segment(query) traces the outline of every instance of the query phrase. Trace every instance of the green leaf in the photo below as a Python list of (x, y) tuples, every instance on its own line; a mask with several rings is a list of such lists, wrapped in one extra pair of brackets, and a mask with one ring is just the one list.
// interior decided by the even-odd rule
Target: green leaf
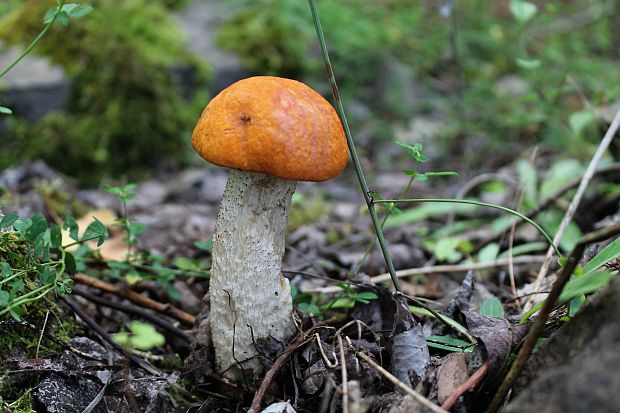
[(95, 221), (92, 222), (86, 229), (82, 238), (82, 240), (97, 239), (97, 246), (100, 246), (108, 235), (108, 231), (104, 224), (95, 217), (93, 217)]
[(58, 7), (53, 7), (49, 9), (48, 9), (44, 16), (43, 20), (44, 24), (48, 24), (51, 22), (58, 11)]
[(8, 304), (10, 297), (10, 296), (9, 292), (5, 291), (0, 289), (0, 306), (5, 306)]
[(584, 294), (580, 294), (582, 295), (577, 296), (570, 300), (569, 305), (569, 309), (568, 316), (570, 317), (574, 317), (575, 315), (582, 306), (585, 303), (586, 299)]
[(585, 110), (581, 111), (578, 111), (571, 114), (568, 120), (570, 128), (574, 136), (580, 136), (587, 127), (598, 119), (597, 115), (593, 112), (589, 110)]
[(483, 315), (501, 319), (505, 318), (504, 317), (504, 311), (503, 306), (501, 302), (497, 297), (491, 296), (483, 301), (480, 308), (480, 314)]
[(11, 283), (11, 288), (10, 292), (11, 296), (15, 296), (18, 292), (20, 292), (24, 291), (25, 285), (22, 279), (20, 278), (15, 278)]
[(611, 261), (619, 257), (620, 257), (620, 238), (618, 238), (612, 242), (597, 253), (595, 257), (590, 260), (585, 266), (583, 270), (584, 274), (587, 274), (598, 269), (602, 266)]
[(9, 115), (13, 113), (11, 109), (0, 105), (0, 114), (4, 114)]
[(141, 223), (131, 223), (127, 225), (127, 230), (131, 235), (133, 237), (141, 234), (147, 229), (148, 225)]
[(544, 242), (532, 242), (523, 244), (513, 247), (511, 251), (507, 250), (499, 254), (498, 258), (507, 258), (510, 252), (514, 256), (523, 255), (534, 252), (543, 250), (547, 248), (548, 244)]
[(119, 332), (112, 335), (113, 339), (118, 343), (124, 345), (128, 345), (130, 341), (130, 337), (128, 333), (126, 332)]
[(523, 69), (530, 70), (532, 70), (540, 68), (542, 64), (540, 60), (538, 59), (530, 59), (516, 58), (516, 62), (517, 66)]
[(462, 239), (448, 237), (438, 240), (433, 249), (433, 250), (438, 260), (443, 261), (451, 262), (455, 262), (461, 259), (462, 255), (457, 249), (461, 243)]
[(50, 227), (50, 244), (52, 248), (57, 248), (61, 246), (62, 240), (62, 233), (60, 227), (56, 224), (52, 224)]
[(600, 271), (598, 272), (592, 272), (573, 278), (565, 285), (559, 298), (559, 302), (564, 302), (569, 300), (582, 294), (587, 294), (597, 290), (609, 282), (615, 275), (609, 271)]
[(428, 346), (444, 350), (455, 352), (472, 352), (475, 346), (470, 343), (466, 341), (446, 336), (431, 335), (426, 338)]
[(130, 323), (130, 328), (134, 334), (131, 337), (131, 343), (135, 348), (143, 350), (150, 350), (151, 348), (165, 344), (165, 337), (161, 334), (150, 324), (134, 321)]
[(50, 269), (50, 267), (45, 267), (44, 271), (40, 274), (40, 276), (41, 282), (45, 285), (53, 283), (55, 281), (56, 277), (55, 271)]
[(26, 237), (32, 241), (33, 241), (47, 230), (48, 226), (47, 220), (45, 218), (41, 213), (37, 213), (30, 218), (32, 224), (27, 233)]
[(70, 17), (68, 13), (64, 11), (61, 11), (56, 20), (57, 21), (64, 27), (66, 27), (68, 26), (70, 21)]
[(213, 241), (210, 239), (205, 242), (199, 241), (195, 241), (194, 244), (195, 247), (202, 250), (208, 252), (206, 253), (211, 253), (212, 251), (213, 245)]
[(14, 221), (13, 226), (14, 228), (21, 236), (26, 237), (26, 235), (32, 225), (32, 221), (28, 218), (18, 218), (18, 219)]
[(68, 274), (72, 275), (76, 273), (77, 269), (76, 262), (74, 255), (68, 252), (65, 252), (64, 262), (65, 266), (65, 270)]
[(178, 257), (174, 259), (173, 264), (178, 268), (183, 271), (200, 271), (201, 269), (199, 265), (193, 260), (190, 259), (186, 257)]
[(500, 246), (496, 243), (490, 243), (481, 249), (478, 255), (478, 262), (489, 262), (493, 261), (497, 258), (500, 248)]
[(83, 17), (87, 15), (93, 11), (93, 7), (89, 5), (85, 5), (83, 6), (79, 6), (70, 11), (70, 16), (73, 18), (79, 18)]
[(418, 143), (414, 143), (413, 145), (402, 142), (396, 142), (396, 144), (407, 149), (414, 160), (421, 163), (429, 162), (429, 158), (425, 156), (422, 152), (422, 148), (423, 148), (422, 144)]
[[(455, 320), (443, 314), (439, 314), (442, 320), (456, 331), (466, 336), (470, 333), (469, 332), (466, 327), (459, 323)], [(412, 306), (408, 306), (409, 310), (414, 314), (431, 317), (436, 319), (436, 317), (433, 313), (426, 309), (422, 307)]]
[(337, 299), (333, 301), (332, 302), (330, 306), (329, 304), (329, 308), (335, 309), (340, 308), (353, 308), (355, 304), (354, 300), (348, 297), (342, 297)]
[(355, 297), (355, 301), (357, 301), (366, 304), (373, 300), (375, 300), (379, 297), (373, 292), (367, 291), (365, 292), (361, 292), (356, 294)]
[(17, 214), (15, 212), (11, 212), (3, 217), (0, 221), (0, 229), (2, 228), (6, 228), (12, 225), (19, 218)]
[(515, 18), (519, 23), (525, 23), (532, 19), (536, 14), (538, 9), (536, 5), (523, 0), (510, 0), (509, 6), (511, 12)]
[(516, 167), (517, 173), (525, 196), (527, 207), (534, 206), (537, 198), (538, 173), (533, 163), (527, 160), (518, 160)]
[(78, 225), (76, 221), (73, 217), (68, 217), (64, 220), (63, 225), (63, 229), (67, 230), (68, 228), (70, 238), (74, 240), (74, 241), (78, 241), (79, 239), (78, 233), (79, 229)]
[(0, 276), (2, 276), (4, 278), (8, 277), (12, 275), (12, 270), (10, 266), (7, 262), (3, 261), (0, 261)]
[(319, 307), (312, 303), (302, 302), (297, 305), (297, 308), (300, 312), (314, 316), (321, 314), (321, 311)]

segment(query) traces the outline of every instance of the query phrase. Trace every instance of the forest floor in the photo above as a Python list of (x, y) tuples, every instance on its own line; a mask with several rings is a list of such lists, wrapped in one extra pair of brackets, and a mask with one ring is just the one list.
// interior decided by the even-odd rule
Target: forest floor
[[(321, 184), (299, 183), (290, 216), (283, 269), (292, 286), (300, 329), (304, 331), (284, 352), (289, 361), (276, 369), (273, 383), (260, 391), (262, 407), (278, 401), (291, 403), (267, 411), (370, 411), (428, 411), (409, 392), (400, 390), (393, 380), (412, 388), (448, 412), (481, 412), (501, 381), (507, 361), (524, 338), (528, 324), (518, 323), (525, 299), (535, 296), (532, 283), (542, 263), (547, 245), (533, 228), (524, 224), (512, 229), (497, 211), (480, 208), (444, 208), (441, 203), (412, 208), (404, 205), (385, 222), (386, 240), (401, 283), (402, 296), (393, 295), (383, 255), (374, 243), (375, 233), (351, 169), (340, 178)], [(33, 405), (36, 412), (241, 411), (249, 407), (262, 381), (232, 382), (215, 374), (209, 360), (188, 361), (192, 340), (192, 325), (208, 292), (211, 240), (219, 202), (226, 183), (226, 170), (210, 167), (167, 172), (127, 190), (136, 194), (124, 205), (114, 193), (100, 189), (82, 189), (41, 162), (10, 167), (0, 174), (3, 213), (16, 212), (24, 218), (39, 213), (60, 225), (67, 210), (77, 216), (82, 229), (96, 217), (111, 230), (102, 247), (90, 246), (73, 277), (73, 292), (59, 299), (49, 295), (20, 318), (2, 320), (3, 411), (32, 411), (22, 406)], [(520, 178), (510, 165), (496, 173), (474, 175), (466, 182), (460, 177), (433, 183), (416, 183), (413, 192), (428, 197), (471, 197), (503, 204), (519, 198), (519, 185), (497, 192), (475, 189), (480, 182), (516, 182)], [(590, 230), (610, 224), (617, 213), (618, 196), (597, 192), (586, 198), (575, 216), (582, 229)], [(153, 324), (165, 337), (165, 344), (153, 343), (148, 351), (115, 344), (110, 334), (131, 330), (134, 319)], [(398, 197), (410, 178), (396, 170), (372, 174), (373, 189), (387, 198)], [(572, 193), (566, 185), (547, 202), (538, 203), (549, 210), (563, 205)], [(122, 222), (143, 225), (135, 243), (127, 244), (127, 229)], [(565, 311), (554, 314), (546, 335), (556, 330)], [(538, 291), (549, 292), (552, 276), (545, 278)], [(264, 359), (267, 367), (273, 366), (279, 354)], [(433, 312), (439, 311), (451, 321), (439, 322)], [(527, 215), (535, 218), (540, 213), (534, 205)]]

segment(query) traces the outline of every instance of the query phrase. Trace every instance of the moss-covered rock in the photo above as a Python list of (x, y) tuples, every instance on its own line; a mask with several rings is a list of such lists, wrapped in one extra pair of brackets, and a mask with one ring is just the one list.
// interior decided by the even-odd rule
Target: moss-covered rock
[[(33, 125), (18, 120), (10, 123), (10, 138), (0, 142), (0, 167), (6, 166), (18, 159), (41, 158), (54, 167), (87, 183), (97, 183), (101, 176), (133, 176), (163, 160), (179, 160), (186, 154), (191, 128), (207, 97), (193, 94), (195, 105), (184, 96), (183, 84), (192, 83), (197, 90), (204, 90), (208, 71), (204, 65), (185, 51), (183, 33), (178, 29), (162, 3), (145, 0), (98, 0), (92, 2), (95, 10), (85, 18), (71, 22), (67, 28), (55, 24), (35, 50), (63, 66), (74, 82), (66, 113), (52, 113)], [(0, 39), (15, 45), (26, 45), (42, 27), (42, 17), (47, 9), (55, 5), (55, 1), (26, 0), (0, 22)], [(179, 67), (191, 68), (178, 80)]]

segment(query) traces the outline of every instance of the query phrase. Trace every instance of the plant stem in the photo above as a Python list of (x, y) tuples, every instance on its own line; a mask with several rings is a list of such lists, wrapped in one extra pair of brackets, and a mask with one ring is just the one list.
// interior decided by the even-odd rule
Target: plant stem
[(445, 199), (439, 198), (415, 198), (413, 199), (379, 199), (373, 200), (373, 203), (418, 203), (427, 202), (446, 203), (467, 204), (486, 207), (500, 210), (516, 216), (534, 226), (550, 245), (550, 246), (559, 257), (563, 257), (561, 253), (558, 249), (549, 235), (535, 222), (526, 216), (514, 210), (500, 205), (470, 200)]
[(317, 9), (315, 0), (309, 0), (309, 4), (320, 45), (333, 95), (336, 103), (336, 109), (341, 119), (346, 137), (349, 150), (360, 186), (362, 190), (373, 225), (389, 272), (391, 276), (392, 282), (396, 291), (400, 291), (400, 285), (394, 267), (391, 256), (387, 247), (382, 228), (374, 205), (370, 194), (370, 190), (366, 182), (347, 121), (342, 102), (334, 75)]
[[(357, 274), (361, 269), (361, 268), (370, 254), (372, 250), (376, 244), (376, 237), (369, 244), (363, 256), (358, 263), (351, 273), (352, 274)], [(403, 196), (408, 192), (412, 185), (415, 178), (415, 176), (411, 176), (407, 184), (404, 188), (399, 195), (399, 199)], [(383, 229), (391, 213), (388, 210), (388, 214), (384, 216), (380, 224), (382, 229)]]
[(20, 62), (24, 57), (30, 53), (33, 48), (37, 45), (53, 24), (62, 11), (62, 7), (66, 1), (62, 0), (58, 2), (57, 11), (50, 22), (46, 24), (42, 30), (37, 36), (29, 45), (20, 55), (17, 59), (16, 59), (0, 73), (0, 78), (1, 78)]

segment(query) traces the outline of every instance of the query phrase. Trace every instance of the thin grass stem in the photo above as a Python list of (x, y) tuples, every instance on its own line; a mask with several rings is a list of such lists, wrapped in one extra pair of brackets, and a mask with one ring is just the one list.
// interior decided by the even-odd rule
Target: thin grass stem
[(328, 76), (330, 84), (336, 105), (336, 109), (342, 122), (350, 154), (355, 170), (377, 237), (379, 243), (393, 284), (396, 291), (400, 291), (400, 286), (392, 260), (391, 256), (386, 243), (380, 221), (370, 195), (370, 190), (368, 186), (359, 160), (346, 117), (342, 101), (340, 97), (328, 52), (315, 0), (309, 0), (309, 4)]
[(514, 210), (500, 205), (470, 200), (448, 199), (438, 198), (416, 198), (412, 199), (376, 199), (371, 202), (376, 204), (383, 203), (422, 203), (426, 202), (447, 203), (466, 204), (486, 207), (500, 210), (516, 216), (534, 226), (550, 245), (558, 256), (558, 257), (562, 257), (561, 253), (554, 243), (550, 236), (535, 222), (526, 216)]

